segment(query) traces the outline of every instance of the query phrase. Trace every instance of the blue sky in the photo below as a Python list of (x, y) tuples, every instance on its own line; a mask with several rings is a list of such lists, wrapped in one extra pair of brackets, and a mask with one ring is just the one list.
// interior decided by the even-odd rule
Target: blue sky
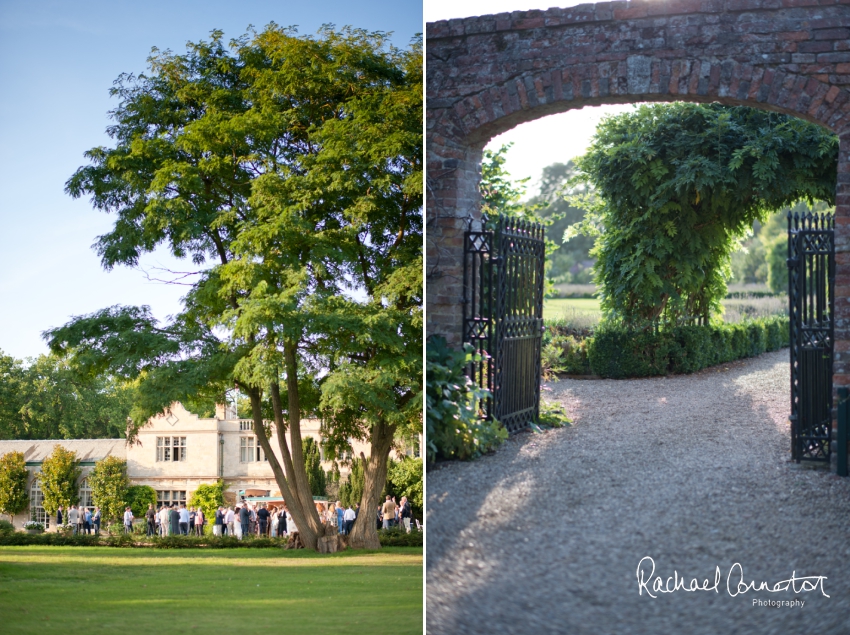
[[(0, 351), (21, 359), (48, 351), (39, 334), (46, 329), (64, 324), (71, 317), (116, 304), (149, 304), (160, 319), (179, 311), (182, 288), (148, 282), (141, 271), (122, 269), (104, 272), (91, 246), (97, 236), (109, 230), (113, 217), (92, 209), (87, 199), (74, 200), (64, 194), (64, 182), (85, 160), (82, 152), (99, 145), (109, 145), (107, 112), (116, 105), (107, 92), (120, 72), (144, 72), (151, 46), (183, 52), (186, 42), (207, 38), (212, 29), (222, 29), (228, 39), (242, 34), (251, 23), (258, 29), (272, 21), (284, 26), (297, 25), (301, 34), (314, 34), (323, 23), (393, 32), (394, 45), (405, 48), (416, 33), (422, 32), (422, 3), (393, 0), (298, 2), (147, 1), (131, 2), (0, 0), (0, 237)], [(155, 254), (143, 259), (142, 267), (175, 266), (167, 254)]]

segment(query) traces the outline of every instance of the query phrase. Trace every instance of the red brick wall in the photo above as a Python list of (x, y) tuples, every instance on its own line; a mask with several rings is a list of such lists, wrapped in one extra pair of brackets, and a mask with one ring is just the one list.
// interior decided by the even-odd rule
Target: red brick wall
[(462, 307), (462, 233), (468, 222), (477, 218), (481, 152), (488, 139), (526, 121), (583, 106), (642, 101), (712, 101), (753, 106), (792, 114), (823, 125), (841, 135), (836, 232), (837, 267), (836, 384), (850, 385), (850, 0), (652, 0), (590, 4), (564, 9), (507, 13), (430, 23), (426, 29), (427, 91), (427, 333), (445, 335), (455, 346), (460, 342)]

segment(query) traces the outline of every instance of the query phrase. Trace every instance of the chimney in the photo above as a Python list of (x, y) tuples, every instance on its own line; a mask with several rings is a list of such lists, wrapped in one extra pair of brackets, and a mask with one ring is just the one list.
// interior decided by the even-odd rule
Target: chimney
[(215, 407), (215, 415), (216, 419), (221, 420), (227, 420), (228, 410), (229, 410), (226, 404), (217, 403)]

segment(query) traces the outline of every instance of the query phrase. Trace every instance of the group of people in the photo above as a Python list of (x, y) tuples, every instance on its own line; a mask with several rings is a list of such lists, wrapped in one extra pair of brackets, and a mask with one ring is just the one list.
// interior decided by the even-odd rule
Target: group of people
[(378, 528), (388, 529), (397, 526), (402, 526), (408, 534), (411, 530), (411, 520), (412, 514), (410, 504), (406, 496), (401, 497), (401, 503), (396, 503), (395, 497), (387, 495), (384, 504), (378, 508), (377, 517), (377, 524)]
[(71, 505), (66, 512), (60, 504), (57, 510), (56, 526), (60, 526), (66, 523), (73, 525), (73, 534), (91, 534), (93, 530), (96, 535), (100, 533), (100, 528), (102, 515), (99, 507), (90, 508), (81, 506)]
[[(264, 502), (255, 507), (246, 501), (234, 507), (219, 506), (212, 519), (214, 536), (236, 536), (239, 540), (248, 535), (278, 537), (288, 536), (298, 532), (296, 524), (286, 505), (268, 507)], [(200, 507), (188, 507), (184, 504), (162, 505), (157, 511), (151, 503), (145, 514), (147, 536), (190, 535), (203, 535), (205, 525), (208, 521)], [(57, 524), (62, 525), (64, 520), (74, 526), (74, 533), (92, 533), (99, 534), (101, 521), (100, 507), (90, 508), (71, 506), (65, 513), (60, 505), (57, 512)], [(403, 497), (398, 505), (394, 497), (388, 496), (377, 512), (377, 527), (387, 529), (394, 526), (403, 526), (409, 534), (411, 528), (411, 509), (407, 497)], [(359, 505), (344, 507), (339, 500), (327, 507), (321, 503), (315, 504), (321, 521), (337, 526), (339, 534), (349, 535), (359, 514)], [(124, 532), (132, 534), (135, 518), (130, 507), (126, 507), (123, 518)]]
[(281, 537), (292, 535), (298, 532), (296, 524), (286, 505), (268, 507), (265, 502), (257, 506), (244, 502), (234, 507), (227, 507), (221, 506), (216, 510), (213, 527), (213, 534), (218, 536), (229, 535), (234, 536), (241, 540), (246, 536)]

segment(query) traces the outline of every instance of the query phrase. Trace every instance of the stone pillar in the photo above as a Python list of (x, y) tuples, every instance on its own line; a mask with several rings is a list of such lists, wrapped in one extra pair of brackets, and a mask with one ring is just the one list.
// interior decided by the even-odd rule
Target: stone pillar
[(479, 187), (482, 147), (473, 148), (448, 138), (429, 126), (427, 147), (426, 222), (426, 335), (442, 335), (452, 347), (459, 347), (462, 340), (463, 292), (463, 236), (471, 221), (480, 220)]

